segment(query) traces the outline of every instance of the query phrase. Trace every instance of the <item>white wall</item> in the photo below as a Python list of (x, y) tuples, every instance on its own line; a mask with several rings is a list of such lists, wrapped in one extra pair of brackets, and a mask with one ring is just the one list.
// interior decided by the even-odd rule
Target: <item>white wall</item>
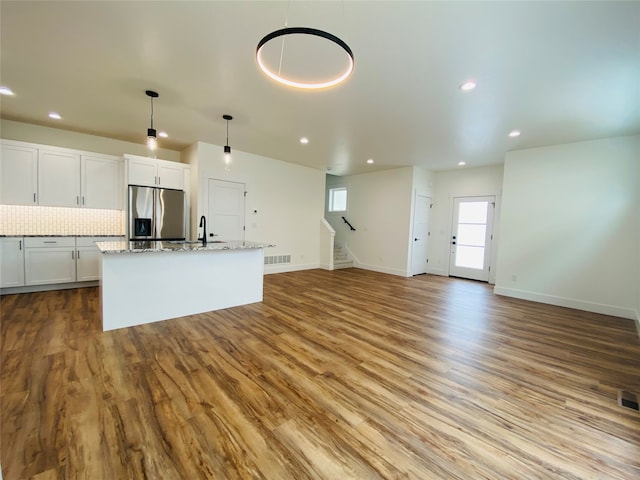
[[(336, 241), (344, 241), (354, 258), (356, 267), (403, 276), (410, 275), (407, 269), (409, 252), (408, 242), (411, 232), (411, 210), (413, 198), (413, 166), (391, 170), (341, 177), (328, 176), (327, 185), (346, 185), (348, 189), (348, 213), (334, 214), (326, 213), (326, 218), (336, 231)], [(344, 215), (357, 230), (352, 232), (340, 217)]]
[(453, 197), (496, 195), (496, 210), (494, 216), (494, 237), (491, 247), (490, 275), (489, 282), (495, 283), (496, 262), (499, 239), (500, 210), (502, 202), (503, 165), (485, 167), (471, 168), (461, 168), (454, 170), (436, 172), (434, 177), (435, 193), (433, 200), (434, 205), (431, 211), (431, 236), (429, 246), (429, 264), (428, 273), (449, 276), (450, 245), (452, 232), (453, 210)]
[[(279, 266), (274, 265), (265, 267), (265, 273), (316, 268), (320, 266), (320, 238), (319, 227), (324, 211), (325, 175), (322, 171), (236, 150), (232, 150), (233, 158), (230, 171), (225, 171), (222, 157), (223, 147), (199, 142), (184, 151), (183, 161), (192, 165), (196, 181), (193, 185), (195, 192), (192, 216), (194, 220), (206, 213), (208, 178), (244, 183), (247, 190), (245, 219), (246, 223), (245, 240), (274, 243), (277, 247), (265, 249), (265, 255), (292, 255), (292, 263)], [(192, 238), (196, 237), (198, 222), (193, 221)]]
[[(103, 137), (53, 128), (7, 120), (0, 120), (0, 138), (41, 144), (87, 151), (91, 152), (121, 156), (127, 153), (136, 155), (147, 156), (148, 152), (146, 145), (146, 130), (141, 130), (140, 143), (134, 143)], [(166, 149), (157, 149), (157, 157), (172, 161), (180, 161), (180, 152)], [(159, 143), (162, 144), (162, 138)]]
[(436, 176), (434, 172), (428, 170), (421, 167), (413, 167), (413, 179), (412, 184), (414, 193), (417, 191), (422, 194), (429, 196), (434, 196), (434, 185)]
[(495, 293), (630, 318), (634, 318), (638, 307), (638, 260), (640, 242), (638, 226), (640, 181), (640, 136), (606, 139), (510, 152), (506, 154), (500, 234), (501, 238)]

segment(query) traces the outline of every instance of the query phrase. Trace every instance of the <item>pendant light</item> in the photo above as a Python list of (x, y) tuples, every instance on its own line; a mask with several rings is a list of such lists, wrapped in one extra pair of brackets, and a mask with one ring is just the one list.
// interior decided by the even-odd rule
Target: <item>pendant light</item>
[[(313, 28), (305, 27), (286, 27), (270, 33), (263, 37), (259, 42), (256, 49), (256, 59), (259, 67), (267, 76), (280, 83), (291, 87), (303, 89), (320, 89), (334, 86), (339, 84), (346, 80), (352, 73), (354, 68), (354, 57), (351, 48), (342, 40), (331, 33)], [(268, 65), (263, 56), (263, 51), (266, 44), (279, 37), (286, 37), (288, 36), (299, 36), (316, 37), (327, 41), (339, 47), (345, 55), (347, 63), (344, 69), (331, 78), (325, 78), (306, 81), (301, 81), (288, 77), (280, 71), (282, 66), (284, 46), (284, 39), (280, 53), (280, 59), (278, 71)]]
[[(302, 89), (321, 89), (338, 85), (350, 77), (354, 69), (354, 55), (347, 43), (335, 35), (319, 29), (307, 27), (289, 27), (289, 10), (291, 3), (289, 0), (283, 28), (274, 31), (264, 36), (258, 43), (256, 49), (256, 60), (259, 67), (268, 77), (286, 86)], [(293, 52), (297, 52), (296, 43), (303, 51), (306, 45), (313, 44), (322, 45), (325, 52), (334, 51), (338, 52), (336, 59), (343, 58), (335, 64), (336, 72), (328, 75), (324, 73), (313, 73), (305, 79), (294, 77), (293, 72), (300, 69), (299, 65), (288, 71), (283, 71), (285, 44), (285, 40), (294, 44)], [(311, 67), (318, 65), (323, 66), (334, 62), (323, 53), (320, 58), (313, 58), (319, 52), (314, 48), (310, 48), (304, 57)], [(278, 44), (276, 40), (280, 40), (279, 61), (275, 62)], [(295, 54), (289, 59), (295, 59), (300, 54)], [(302, 65), (304, 72), (307, 66)], [(344, 16), (344, 4), (342, 10)]]
[(159, 97), (159, 95), (156, 91), (146, 90), (146, 95), (150, 97), (151, 107), (150, 128), (147, 129), (147, 145), (149, 149), (153, 153), (157, 148), (157, 138), (156, 131), (153, 126), (153, 99)]
[(231, 148), (229, 145), (229, 121), (233, 119), (232, 115), (225, 114), (221, 117), (226, 121), (226, 143), (223, 150), (224, 152), (224, 156), (225, 170), (230, 171), (231, 155)]

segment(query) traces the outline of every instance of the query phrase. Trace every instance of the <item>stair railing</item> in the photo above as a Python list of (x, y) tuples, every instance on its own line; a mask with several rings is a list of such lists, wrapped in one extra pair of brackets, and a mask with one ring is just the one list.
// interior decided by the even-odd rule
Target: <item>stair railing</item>
[(349, 226), (351, 231), (356, 231), (356, 230), (344, 216), (340, 217), (343, 219), (344, 223), (345, 223)]

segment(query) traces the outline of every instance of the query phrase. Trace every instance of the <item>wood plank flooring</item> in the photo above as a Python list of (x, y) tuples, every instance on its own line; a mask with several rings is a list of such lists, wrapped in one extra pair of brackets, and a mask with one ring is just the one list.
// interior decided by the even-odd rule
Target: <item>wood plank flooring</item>
[[(332, 271), (315, 270), (266, 276), (263, 303), (104, 333), (100, 329), (98, 288), (3, 296), (1, 300), (1, 461), (4, 479), (276, 479), (640, 479), (640, 413), (617, 405), (618, 389), (640, 393), (640, 344), (632, 321), (495, 296), (488, 284), (431, 276), (403, 278), (355, 269)], [(141, 287), (140, 300), (153, 296)]]

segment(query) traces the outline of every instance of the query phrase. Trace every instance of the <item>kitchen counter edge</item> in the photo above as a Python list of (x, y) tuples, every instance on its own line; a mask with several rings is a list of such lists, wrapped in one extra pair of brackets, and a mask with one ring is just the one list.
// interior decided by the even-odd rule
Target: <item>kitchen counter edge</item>
[(232, 241), (202, 244), (202, 242), (144, 241), (116, 241), (112, 242), (95, 242), (101, 253), (108, 254), (133, 253), (174, 252), (213, 251), (223, 251), (247, 249), (254, 249), (274, 247), (276, 245), (262, 242), (240, 241)]

